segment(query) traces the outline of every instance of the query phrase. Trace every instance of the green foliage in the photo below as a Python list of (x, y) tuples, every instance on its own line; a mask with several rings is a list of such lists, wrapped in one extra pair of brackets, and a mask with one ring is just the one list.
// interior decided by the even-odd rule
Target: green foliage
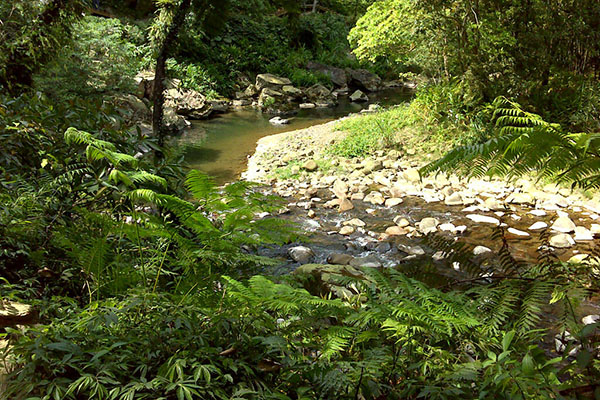
[(133, 93), (135, 89), (134, 78), (141, 66), (143, 58), (149, 52), (142, 27), (115, 19), (87, 16), (73, 26), (72, 41), (59, 52), (56, 58), (43, 69), (36, 77), (36, 87), (55, 98), (62, 100), (74, 97), (105, 96), (116, 93)]
[[(541, 337), (542, 331), (531, 331), (532, 321), (522, 323), (521, 315), (540, 315), (542, 305), (559, 300), (574, 301), (566, 284), (523, 280), (503, 281), (462, 292), (457, 290), (445, 293), (394, 272), (386, 274), (366, 270), (367, 280), (352, 280), (360, 295), (347, 302), (316, 297), (301, 289), (256, 275), (244, 283), (225, 277), (216, 284), (217, 289), (193, 290), (180, 296), (131, 292), (123, 300), (111, 299), (92, 303), (84, 309), (70, 308), (64, 318), (47, 326), (29, 328), (25, 335), (12, 332), (18, 339), (12, 347), (9, 394), (69, 399), (78, 397), (124, 399), (177, 398), (241, 398), (256, 399), (385, 397), (390, 398), (545, 398), (557, 396), (559, 390), (587, 382), (580, 372), (599, 373), (583, 355), (577, 362), (560, 356), (548, 356), (536, 343)], [(571, 323), (578, 338), (593, 340), (590, 327), (582, 329)], [(561, 367), (572, 378), (558, 378)], [(513, 299), (499, 303), (509, 292)]]
[(423, 168), (422, 173), (429, 173), (442, 170), (459, 170), (468, 176), (502, 175), (511, 177), (533, 172), (542, 177), (561, 182), (566, 182), (585, 188), (600, 188), (600, 166), (599, 155), (600, 136), (595, 133), (566, 133), (560, 125), (546, 122), (538, 115), (524, 110), (521, 106), (504, 98), (500, 98), (494, 103), (495, 133), (486, 143), (469, 145), (457, 148), (451, 151), (441, 159)]

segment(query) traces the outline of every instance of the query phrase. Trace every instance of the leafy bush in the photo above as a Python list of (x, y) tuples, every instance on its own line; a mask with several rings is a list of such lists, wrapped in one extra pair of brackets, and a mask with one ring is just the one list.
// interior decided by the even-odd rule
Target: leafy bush
[(64, 100), (74, 97), (105, 96), (108, 94), (120, 92), (133, 93), (135, 86), (134, 77), (140, 69), (143, 59), (149, 50), (142, 27), (129, 23), (124, 23), (119, 20), (87, 16), (73, 26), (73, 38), (69, 45), (63, 48), (55, 59), (44, 68), (36, 77), (36, 84), (38, 88), (52, 96)]
[[(550, 358), (537, 344), (542, 337), (542, 330), (531, 331), (538, 326), (542, 305), (548, 301), (565, 304), (575, 299), (567, 286), (542, 279), (504, 281), (463, 292), (455, 291), (444, 293), (392, 271), (387, 276), (370, 270), (366, 280), (351, 280), (361, 294), (348, 301), (322, 299), (287, 284), (278, 284), (260, 276), (254, 276), (245, 284), (226, 277), (205, 291), (192, 290), (181, 296), (134, 291), (121, 300), (111, 299), (92, 303), (84, 309), (72, 308), (64, 318), (46, 326), (29, 328), (25, 335), (12, 331), (18, 339), (11, 348), (9, 394), (68, 399), (85, 398), (138, 399), (212, 398), (283, 399), (341, 398), (435, 398), (462, 399), (488, 397), (503, 398), (544, 398), (557, 396), (559, 390), (588, 382), (598, 375), (598, 365), (586, 356), (572, 362), (563, 357)], [(582, 329), (571, 321), (570, 330), (583, 340), (598, 324)], [(559, 380), (559, 364), (573, 378)], [(579, 374), (583, 370), (593, 373), (586, 378)]]

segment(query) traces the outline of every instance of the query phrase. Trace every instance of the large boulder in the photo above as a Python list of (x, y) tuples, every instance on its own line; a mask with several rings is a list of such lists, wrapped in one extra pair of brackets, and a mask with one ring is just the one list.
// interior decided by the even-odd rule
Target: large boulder
[(330, 294), (340, 298), (345, 299), (353, 297), (356, 293), (350, 286), (346, 287), (340, 284), (341, 279), (349, 277), (359, 279), (366, 279), (365, 274), (358, 268), (348, 265), (307, 264), (303, 264), (292, 273), (303, 280), (305, 289), (314, 295), (321, 296), (326, 296)]
[(307, 65), (307, 69), (314, 72), (320, 73), (329, 77), (332, 83), (337, 87), (343, 88), (347, 85), (348, 77), (346, 71), (343, 69), (330, 66), (310, 61)]
[(165, 108), (173, 108), (177, 114), (185, 116), (191, 119), (200, 119), (207, 118), (211, 114), (213, 110), (212, 106), (208, 103), (203, 95), (196, 91), (188, 89), (180, 89), (172, 88), (165, 91)]
[(368, 71), (364, 69), (359, 69), (355, 70), (351, 69), (347, 69), (346, 71), (349, 77), (349, 84), (351, 87), (355, 87), (363, 89), (370, 92), (376, 91), (380, 89), (382, 82), (381, 78), (375, 74)]
[(323, 99), (327, 99), (332, 97), (332, 94), (330, 90), (324, 86), (320, 84), (315, 84), (306, 90), (306, 96), (314, 102), (322, 102)]
[(268, 88), (278, 90), (287, 85), (291, 85), (291, 81), (286, 78), (266, 73), (268, 74), (261, 74), (257, 75), (256, 79), (256, 83), (255, 85), (259, 92), (263, 90), (263, 89)]
[(186, 118), (181, 115), (177, 114), (176, 110), (171, 107), (166, 107), (164, 110), (163, 122), (166, 130), (171, 133), (176, 134), (191, 126), (191, 124)]

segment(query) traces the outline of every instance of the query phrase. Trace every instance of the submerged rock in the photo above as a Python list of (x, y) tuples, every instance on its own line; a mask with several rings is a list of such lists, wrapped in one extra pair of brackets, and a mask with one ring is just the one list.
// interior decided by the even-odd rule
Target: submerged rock
[(270, 119), (269, 122), (274, 125), (283, 125), (288, 124), (290, 123), (289, 119), (286, 119), (279, 116), (277, 116)]
[(288, 249), (288, 255), (295, 261), (301, 264), (305, 264), (312, 260), (315, 256), (314, 252), (310, 248), (303, 246), (297, 246), (292, 248)]

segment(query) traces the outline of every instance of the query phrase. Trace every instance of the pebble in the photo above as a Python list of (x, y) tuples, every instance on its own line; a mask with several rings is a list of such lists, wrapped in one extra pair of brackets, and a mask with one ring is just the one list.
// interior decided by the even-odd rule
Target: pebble
[(355, 232), (355, 228), (351, 226), (345, 226), (340, 229), (339, 234), (347, 236), (352, 234)]
[(514, 228), (508, 228), (508, 233), (510, 233), (516, 236), (523, 237), (530, 237), (530, 234), (526, 232), (518, 230)]

